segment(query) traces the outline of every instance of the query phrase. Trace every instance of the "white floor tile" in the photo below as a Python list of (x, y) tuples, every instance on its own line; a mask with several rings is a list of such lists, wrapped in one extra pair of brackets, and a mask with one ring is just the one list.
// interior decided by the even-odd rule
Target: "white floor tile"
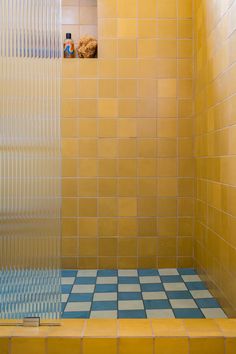
[(116, 277), (97, 277), (97, 279), (96, 283), (99, 284), (117, 284), (118, 282), (118, 278)]
[(83, 311), (90, 311), (91, 303), (92, 302), (70, 302), (69, 304), (68, 302), (65, 308), (65, 312)]
[(121, 310), (140, 310), (144, 309), (143, 301), (139, 300), (126, 300), (124, 301), (119, 301), (118, 304), (118, 309)]
[(138, 276), (138, 274), (137, 270), (118, 270), (118, 276), (128, 276), (126, 277), (131, 276)]
[(72, 285), (74, 282), (75, 278), (73, 277), (62, 277), (61, 280), (61, 284), (64, 285)]
[(162, 276), (175, 275), (179, 275), (178, 271), (176, 270), (178, 269), (159, 269), (159, 274)]
[(198, 299), (209, 298), (213, 298), (213, 297), (209, 291), (207, 290), (194, 290), (190, 291), (190, 292), (193, 297), (193, 298)]
[(186, 291), (188, 290), (185, 284), (180, 282), (178, 283), (163, 283), (164, 287), (166, 291)]
[(149, 318), (175, 318), (173, 311), (168, 309), (164, 309), (162, 310), (146, 310), (147, 316)]
[(190, 309), (197, 308), (197, 306), (194, 300), (188, 299), (172, 299), (174, 300), (170, 300), (170, 301), (172, 308), (177, 309)]
[(218, 308), (201, 308), (201, 310), (207, 319), (208, 318), (227, 318), (227, 317), (222, 309)]
[(95, 293), (93, 299), (93, 301), (116, 301), (117, 299), (117, 293), (115, 292), (111, 293)]
[(202, 281), (200, 277), (197, 275), (182, 275), (183, 280), (186, 282), (200, 282)]
[(117, 317), (117, 311), (115, 310), (113, 311), (91, 311), (90, 318), (105, 318), (103, 319), (109, 318), (116, 319)]
[(167, 296), (165, 292), (161, 292), (161, 291), (159, 292), (143, 292), (142, 295), (144, 300), (156, 300), (167, 299)]
[(140, 285), (138, 284), (119, 284), (118, 287), (118, 291), (121, 292), (140, 292), (141, 290)]
[(61, 298), (62, 303), (68, 302), (67, 301), (69, 297), (69, 294), (63, 294), (62, 293)]
[(97, 270), (79, 270), (77, 274), (77, 278), (78, 276), (81, 277), (96, 277), (97, 275)]
[(139, 277), (140, 283), (145, 284), (149, 283), (153, 284), (157, 283), (161, 283), (160, 277), (158, 276), (141, 276)]
[(72, 289), (72, 293), (93, 293), (95, 288), (95, 285), (74, 285)]

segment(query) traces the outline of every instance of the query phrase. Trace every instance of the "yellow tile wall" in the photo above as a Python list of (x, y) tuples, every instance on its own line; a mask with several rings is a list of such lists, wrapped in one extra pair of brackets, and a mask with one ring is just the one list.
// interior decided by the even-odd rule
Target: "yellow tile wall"
[(62, 244), (63, 268), (89, 268), (186, 267), (192, 266), (192, 251), (194, 171), (192, 137), (193, 92), (192, 85), (193, 62), (192, 57), (192, 0), (98, 0), (98, 29), (99, 55), (98, 59), (81, 60), (75, 59), (63, 60), (62, 99), (63, 202), (62, 213)]
[(195, 251), (194, 258), (197, 266), (208, 282), (210, 287), (221, 301), (226, 311), (232, 315), (236, 315), (236, 156), (236, 118), (235, 114), (236, 102), (235, 98), (236, 90), (236, 16), (236, 0), (221, 1), (195, 0), (195, 38), (196, 48), (195, 52), (196, 78), (196, 106), (195, 133), (196, 179), (196, 194)]

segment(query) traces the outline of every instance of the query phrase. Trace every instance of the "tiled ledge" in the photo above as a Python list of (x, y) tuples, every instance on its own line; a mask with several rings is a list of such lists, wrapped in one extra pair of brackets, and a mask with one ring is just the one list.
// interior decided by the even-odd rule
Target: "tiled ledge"
[(33, 328), (11, 327), (0, 327), (0, 354), (7, 354), (117, 354), (208, 354), (236, 354), (236, 319), (225, 319), (213, 320), (209, 319), (191, 320), (169, 319), (135, 320), (124, 319), (118, 320), (109, 320), (91, 319), (89, 320), (61, 320), (61, 327), (47, 327)]

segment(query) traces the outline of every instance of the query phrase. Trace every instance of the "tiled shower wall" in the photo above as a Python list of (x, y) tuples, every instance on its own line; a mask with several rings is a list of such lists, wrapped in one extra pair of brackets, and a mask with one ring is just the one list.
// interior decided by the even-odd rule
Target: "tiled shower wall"
[(192, 265), (193, 195), (193, 182), (194, 168), (192, 148), (192, 113), (193, 108), (192, 89), (193, 60), (192, 55), (192, 0), (98, 0), (98, 27), (99, 55), (98, 59), (78, 59), (64, 60), (63, 65), (62, 137), (63, 153), (63, 165), (62, 252), (64, 268), (87, 268), (188, 267)]
[(236, 315), (236, 170), (236, 78), (236, 0), (220, 1), (195, 0), (195, 10), (196, 18), (195, 22), (196, 44), (196, 128), (195, 144), (196, 164), (196, 180), (197, 186), (196, 205), (195, 242), (195, 263), (209, 282), (211, 288), (224, 305), (225, 309), (232, 315)]

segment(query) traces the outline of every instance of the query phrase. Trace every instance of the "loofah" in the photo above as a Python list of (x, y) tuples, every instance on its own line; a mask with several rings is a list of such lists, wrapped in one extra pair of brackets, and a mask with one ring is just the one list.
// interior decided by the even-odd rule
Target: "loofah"
[(77, 46), (78, 57), (80, 58), (92, 58), (96, 57), (97, 53), (97, 39), (91, 36), (84, 36), (83, 38), (82, 36), (78, 42), (78, 48)]

